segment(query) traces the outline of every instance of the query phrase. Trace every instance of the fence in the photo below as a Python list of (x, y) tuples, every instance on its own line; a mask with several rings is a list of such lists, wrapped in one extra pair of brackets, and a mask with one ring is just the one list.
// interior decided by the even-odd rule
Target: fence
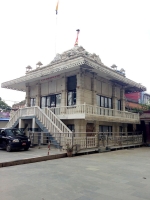
[(112, 148), (130, 146), (134, 145), (139, 145), (143, 143), (143, 135), (141, 132), (127, 133), (112, 133), (108, 132), (90, 133), (55, 133), (55, 138), (50, 135), (49, 133), (43, 132), (29, 132), (29, 136), (31, 140), (31, 144), (34, 146), (35, 145), (46, 145), (50, 142), (52, 144), (56, 147), (61, 149), (61, 148), (65, 149), (67, 144), (68, 145), (75, 148), (74, 149), (77, 153), (81, 150), (89, 149), (93, 149)]

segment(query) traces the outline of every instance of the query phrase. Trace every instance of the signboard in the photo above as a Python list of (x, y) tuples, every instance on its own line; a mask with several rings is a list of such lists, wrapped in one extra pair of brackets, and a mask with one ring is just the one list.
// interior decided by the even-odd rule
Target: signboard
[(8, 112), (0, 112), (0, 118), (10, 118), (10, 113)]

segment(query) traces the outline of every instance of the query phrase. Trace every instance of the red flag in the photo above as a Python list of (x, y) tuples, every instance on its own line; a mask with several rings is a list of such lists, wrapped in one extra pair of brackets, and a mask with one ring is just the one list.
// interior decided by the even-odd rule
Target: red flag
[(80, 30), (79, 29), (75, 30), (77, 31), (77, 36), (74, 46), (78, 46), (78, 37)]

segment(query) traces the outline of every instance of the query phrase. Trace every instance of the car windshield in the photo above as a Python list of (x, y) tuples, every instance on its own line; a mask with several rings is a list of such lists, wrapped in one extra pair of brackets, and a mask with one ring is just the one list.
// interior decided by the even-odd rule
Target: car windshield
[(6, 132), (8, 136), (13, 136), (24, 135), (23, 132), (22, 132), (18, 129), (6, 129)]

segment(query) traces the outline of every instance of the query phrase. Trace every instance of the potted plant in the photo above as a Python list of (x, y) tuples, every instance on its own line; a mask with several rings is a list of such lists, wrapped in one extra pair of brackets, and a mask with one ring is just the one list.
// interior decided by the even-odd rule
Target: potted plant
[(67, 154), (68, 157), (72, 157), (73, 150), (73, 146), (69, 146), (69, 144), (66, 144), (66, 148)]

